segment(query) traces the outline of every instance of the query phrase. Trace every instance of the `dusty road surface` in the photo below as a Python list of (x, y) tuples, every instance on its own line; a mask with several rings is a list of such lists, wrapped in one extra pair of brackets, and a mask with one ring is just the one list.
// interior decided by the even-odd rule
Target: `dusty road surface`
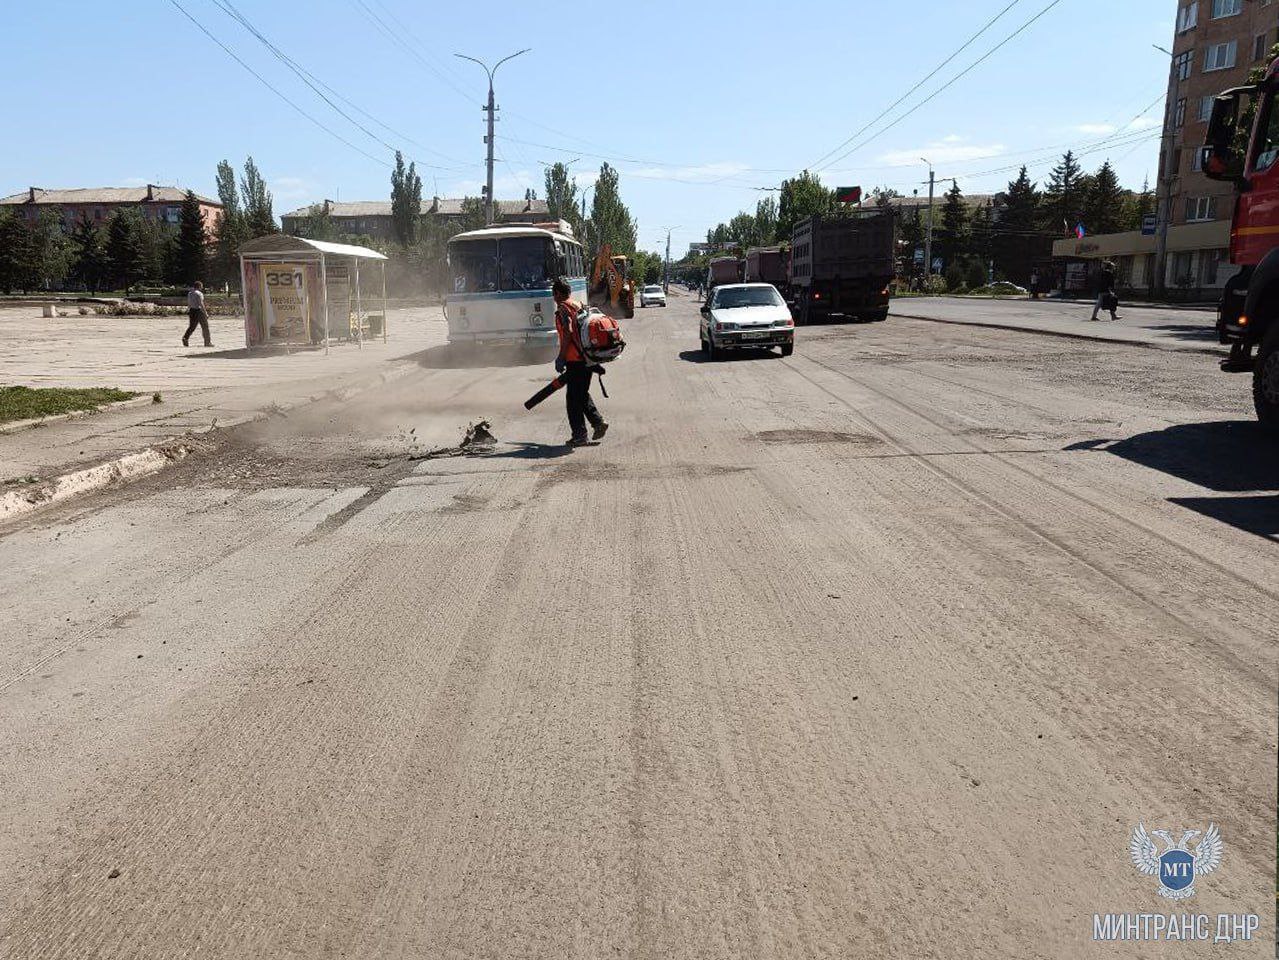
[[(603, 445), (567, 453), (561, 397), (526, 415), (520, 403), (551, 375), (548, 365), (422, 352), (420, 370), (384, 390), (219, 437), (172, 471), (0, 530), (5, 622), (0, 629), (0, 956), (18, 958), (999, 958), (1166, 957), (1167, 944), (1092, 944), (1093, 913), (1260, 913), (1263, 930), (1231, 956), (1267, 956), (1273, 949), (1276, 681), (1279, 589), (1279, 456), (1256, 436), (1243, 380), (1219, 375), (1210, 357), (907, 320), (800, 329), (796, 355), (700, 363), (693, 303), (681, 297), (628, 323), (630, 348), (608, 374), (610, 433)], [(1138, 822), (1174, 832), (1220, 825), (1226, 856), (1187, 905), (1167, 902), (1129, 860), (1128, 837)], [(501, 444), (485, 457), (421, 458), (485, 416)]]

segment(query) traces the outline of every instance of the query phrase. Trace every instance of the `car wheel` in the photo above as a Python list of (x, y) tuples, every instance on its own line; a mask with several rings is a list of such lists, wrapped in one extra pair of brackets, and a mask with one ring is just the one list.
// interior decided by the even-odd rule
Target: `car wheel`
[(1279, 431), (1279, 322), (1273, 322), (1264, 338), (1255, 360), (1253, 386), (1254, 403), (1259, 421), (1270, 430)]
[(721, 359), (721, 353), (716, 348), (714, 344), (713, 337), (708, 336), (706, 352), (706, 356), (709, 361), (716, 362)]
[(785, 344), (781, 346), (781, 357), (787, 357), (793, 355), (794, 349), (794, 343), (789, 344)]

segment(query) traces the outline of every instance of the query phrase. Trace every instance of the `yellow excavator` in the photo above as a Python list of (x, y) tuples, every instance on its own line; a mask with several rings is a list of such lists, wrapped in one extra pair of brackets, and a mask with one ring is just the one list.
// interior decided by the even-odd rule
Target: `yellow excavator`
[(588, 303), (615, 319), (632, 319), (635, 313), (635, 285), (629, 274), (628, 259), (622, 255), (613, 255), (610, 245), (604, 243), (596, 256), (588, 292)]

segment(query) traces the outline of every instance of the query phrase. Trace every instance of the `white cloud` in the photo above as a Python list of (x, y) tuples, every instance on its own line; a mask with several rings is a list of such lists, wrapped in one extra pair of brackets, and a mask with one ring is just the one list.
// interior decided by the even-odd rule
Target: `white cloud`
[(315, 196), (315, 186), (309, 181), (301, 177), (289, 176), (268, 177), (267, 185), (272, 195), (274, 203), (290, 205), (304, 201), (313, 201), (318, 202), (319, 198)]
[(877, 162), (887, 167), (908, 167), (921, 165), (921, 158), (926, 158), (935, 165), (995, 157), (1004, 153), (1007, 148), (1003, 143), (992, 143), (982, 144), (962, 142), (963, 138), (952, 135), (937, 141), (932, 142), (927, 145), (890, 151), (879, 156)]

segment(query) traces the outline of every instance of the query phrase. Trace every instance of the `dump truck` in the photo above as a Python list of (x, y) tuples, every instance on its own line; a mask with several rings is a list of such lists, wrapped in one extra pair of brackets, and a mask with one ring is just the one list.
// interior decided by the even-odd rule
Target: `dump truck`
[(796, 224), (791, 239), (789, 281), (790, 298), (797, 321), (802, 324), (834, 316), (875, 321), (885, 321), (889, 308), (889, 286), (894, 277), (895, 221), (891, 209), (859, 209), (837, 216), (812, 216)]
[(1210, 178), (1235, 184), (1236, 194), (1229, 249), (1230, 261), (1241, 268), (1226, 284), (1218, 308), (1217, 328), (1220, 341), (1231, 346), (1229, 356), (1220, 364), (1224, 372), (1251, 372), (1254, 405), (1260, 423), (1279, 433), (1279, 111), (1279, 60), (1274, 60), (1259, 83), (1230, 89), (1215, 97), (1205, 145), (1200, 156), (1202, 171)]
[(788, 293), (789, 281), (788, 271), (789, 261), (789, 249), (783, 246), (754, 247), (747, 251), (745, 259), (744, 282), (752, 282), (769, 283), (778, 289), (786, 297)]
[(707, 286), (708, 290), (724, 284), (732, 284), (742, 282), (744, 270), (744, 261), (730, 257), (722, 257), (711, 260), (708, 265), (708, 275)]

